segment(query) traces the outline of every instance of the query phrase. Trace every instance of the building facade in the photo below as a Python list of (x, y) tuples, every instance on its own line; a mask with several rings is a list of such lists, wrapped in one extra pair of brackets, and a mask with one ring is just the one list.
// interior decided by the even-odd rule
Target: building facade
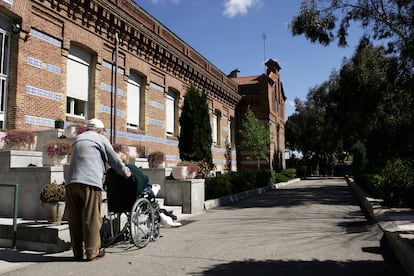
[[(14, 129), (41, 130), (53, 128), (55, 119), (63, 118), (67, 125), (79, 123), (85, 124), (87, 120), (95, 117), (104, 121), (108, 138), (114, 143), (129, 145), (144, 145), (147, 153), (161, 149), (166, 155), (166, 166), (172, 166), (179, 161), (178, 142), (180, 109), (184, 102), (186, 90), (190, 85), (207, 94), (214, 140), (212, 147), (213, 161), (219, 171), (236, 170), (235, 132), (235, 112), (240, 99), (237, 83), (222, 72), (139, 6), (131, 0), (0, 0), (0, 129)], [(275, 123), (274, 132), (282, 125), (277, 116), (272, 113), (268, 119)]]
[[(265, 64), (267, 69), (265, 74), (255, 76), (239, 77), (236, 75), (230, 75), (234, 81), (238, 84), (238, 91), (242, 98), (237, 108), (237, 128), (240, 128), (247, 108), (250, 107), (256, 118), (262, 122), (268, 124), (270, 135), (270, 144), (268, 160), (260, 160), (260, 167), (263, 169), (269, 169), (279, 171), (286, 168), (285, 159), (285, 106), (286, 98), (280, 76), (279, 71), (282, 69), (276, 61), (269, 59)], [(237, 161), (238, 169), (252, 169), (257, 168), (257, 160), (247, 160), (248, 153), (239, 151), (237, 153)], [(237, 139), (237, 144), (243, 143), (238, 134)]]

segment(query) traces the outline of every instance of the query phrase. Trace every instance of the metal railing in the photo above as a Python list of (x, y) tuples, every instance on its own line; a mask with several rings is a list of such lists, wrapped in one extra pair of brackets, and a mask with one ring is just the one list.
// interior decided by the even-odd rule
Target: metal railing
[(17, 228), (17, 224), (18, 206), (18, 200), (19, 188), (19, 184), (15, 183), (5, 183), (7, 184), (0, 183), (0, 186), (9, 187), (13, 187), (14, 189), (14, 200), (13, 219), (13, 224), (12, 228), (13, 232), (12, 243), (12, 248), (13, 250), (16, 249)]

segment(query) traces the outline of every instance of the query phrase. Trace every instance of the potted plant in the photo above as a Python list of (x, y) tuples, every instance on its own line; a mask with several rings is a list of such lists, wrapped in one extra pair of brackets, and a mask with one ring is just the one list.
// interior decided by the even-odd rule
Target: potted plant
[(72, 142), (68, 140), (64, 139), (60, 139), (49, 143), (46, 147), (48, 156), (53, 159), (55, 165), (60, 164), (65, 163), (65, 161), (68, 162), (68, 156), (70, 156), (72, 152)]
[(55, 119), (54, 126), (55, 124), (55, 129), (64, 129), (64, 120), (60, 118), (56, 118), (58, 119)]
[(4, 149), (9, 150), (34, 150), (36, 146), (36, 137), (32, 132), (23, 130), (11, 130), (7, 132), (7, 133), (3, 138), (2, 136), (2, 140), (4, 144)]
[(67, 126), (66, 126), (64, 130), (64, 134), (66, 138), (73, 138), (80, 134), (81, 134), (86, 131), (86, 127), (84, 125), (80, 124), (71, 124)]
[(44, 210), (45, 216), (49, 223), (60, 224), (64, 213), (65, 207), (65, 197), (66, 189), (64, 184), (57, 184), (55, 180), (54, 182), (44, 185), (40, 193), (40, 198), (42, 206)]
[(144, 158), (145, 156), (145, 145), (139, 144), (135, 146), (136, 148), (136, 153), (138, 158)]
[(199, 168), (197, 164), (191, 161), (183, 161), (178, 163), (176, 167), (172, 168), (172, 172), (171, 172), (174, 179), (181, 180), (188, 179), (192, 179), (196, 177)]
[(151, 152), (147, 157), (149, 168), (158, 168), (164, 163), (165, 159), (165, 155), (163, 152), (159, 151), (153, 151), (155, 152)]

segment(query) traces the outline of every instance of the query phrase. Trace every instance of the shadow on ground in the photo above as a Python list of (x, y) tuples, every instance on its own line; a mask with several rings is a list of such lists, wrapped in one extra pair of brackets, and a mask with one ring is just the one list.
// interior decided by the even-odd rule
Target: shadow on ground
[(237, 275), (287, 275), (292, 276), (299, 275), (303, 276), (310, 275), (322, 275), (348, 276), (350, 275), (355, 276), (362, 275), (360, 276), (374, 275), (379, 276), (384, 275), (405, 275), (403, 274), (395, 274), (395, 272), (384, 268), (383, 262), (371, 261), (351, 261), (347, 262), (327, 261), (322, 261), (314, 260), (308, 261), (286, 260), (267, 260), (263, 261), (251, 260), (246, 260), (242, 262), (230, 262), (225, 264), (221, 264), (210, 268), (206, 268), (203, 272), (190, 275), (204, 276)]

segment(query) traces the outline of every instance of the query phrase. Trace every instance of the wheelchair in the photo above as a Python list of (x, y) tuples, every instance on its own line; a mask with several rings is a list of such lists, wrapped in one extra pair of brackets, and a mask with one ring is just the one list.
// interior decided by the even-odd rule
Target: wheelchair
[(158, 184), (147, 185), (141, 194), (137, 196), (137, 188), (138, 186), (134, 177), (126, 178), (118, 174), (112, 169), (108, 170), (104, 184), (104, 189), (107, 195), (108, 216), (103, 217), (103, 222), (101, 230), (101, 245), (103, 249), (122, 241), (128, 241), (139, 248), (145, 247), (150, 241), (154, 241), (158, 239), (160, 235), (160, 208), (153, 190), (153, 186)]

